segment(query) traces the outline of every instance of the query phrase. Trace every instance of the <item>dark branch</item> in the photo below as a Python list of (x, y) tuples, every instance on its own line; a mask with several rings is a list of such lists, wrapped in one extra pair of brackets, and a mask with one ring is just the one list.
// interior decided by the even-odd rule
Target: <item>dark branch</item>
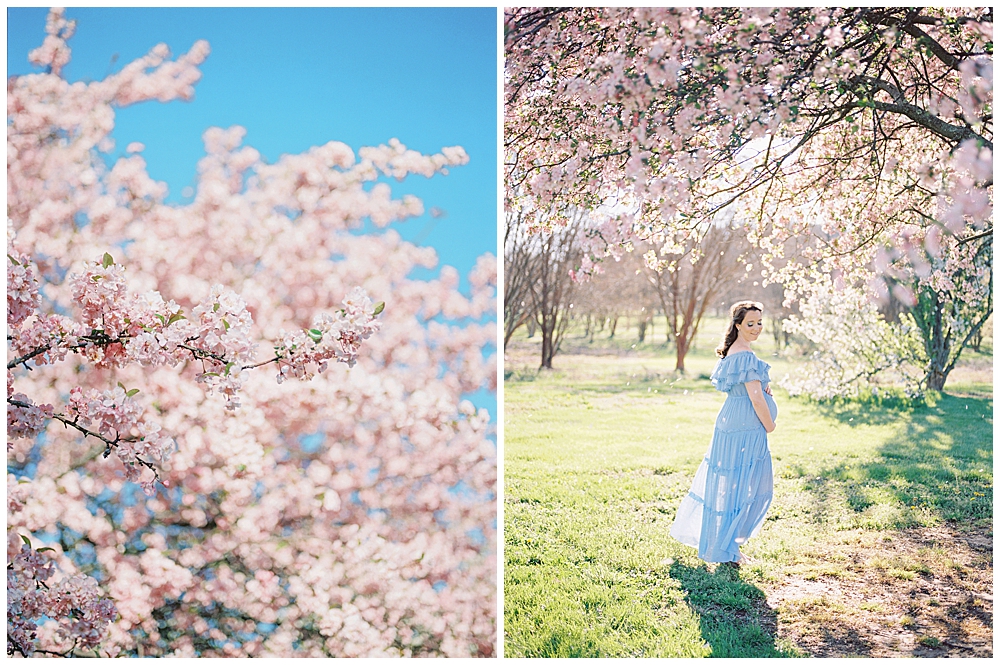
[(938, 117), (915, 105), (908, 102), (900, 89), (894, 85), (880, 79), (863, 76), (855, 76), (846, 82), (852, 86), (855, 93), (862, 97), (868, 97), (864, 93), (870, 91), (881, 91), (886, 93), (894, 100), (892, 104), (882, 102), (872, 101), (873, 105), (877, 110), (901, 114), (907, 117), (942, 138), (956, 144), (970, 138), (975, 139), (992, 151), (992, 142), (968, 128), (950, 124)]
[[(97, 439), (105, 444), (104, 458), (110, 454), (112, 448), (117, 448), (120, 442), (136, 442), (142, 439), (135, 437), (124, 437), (116, 433), (115, 439), (110, 439), (97, 432), (88, 429), (78, 423), (78, 417), (70, 418), (65, 415), (56, 413), (52, 415), (52, 419), (62, 422), (64, 426), (71, 427), (82, 433), (85, 437), (89, 436)], [(7, 403), (12, 406), (23, 408), (30, 408), (37, 405), (35, 405), (11, 398), (7, 398)], [(136, 456), (136, 461), (153, 472), (156, 480), (159, 480), (158, 472), (153, 464)]]

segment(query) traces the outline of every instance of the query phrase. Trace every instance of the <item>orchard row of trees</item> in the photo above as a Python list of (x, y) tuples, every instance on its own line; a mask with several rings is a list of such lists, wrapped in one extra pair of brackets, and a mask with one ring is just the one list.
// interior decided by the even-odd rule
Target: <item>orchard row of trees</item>
[[(387, 180), (441, 175), (469, 160), (458, 145), (424, 156), (395, 141), (357, 151), (335, 141), (268, 163), (243, 140), (243, 128), (208, 128), (193, 201), (182, 206), (165, 203), (166, 187), (148, 176), (141, 143), (117, 149), (110, 135), (118, 109), (135, 103), (191, 99), (210, 46), (202, 41), (174, 60), (164, 44), (100, 81), (72, 83), (62, 78), (75, 26), (60, 9), (49, 13), (44, 42), (29, 57), (44, 72), (7, 79), (7, 183), (8, 655), (257, 656), (493, 655), (496, 646), (496, 448), (490, 415), (462, 395), (496, 388), (495, 256), (483, 255), (470, 275), (471, 293), (459, 293), (457, 271), (444, 266), (435, 280), (410, 279), (413, 269), (436, 267), (435, 251), (405, 242), (387, 224), (423, 213), (421, 200), (393, 197)], [(382, 231), (359, 233), (368, 220)]]
[(642, 249), (648, 265), (669, 274), (677, 257), (696, 250), (721, 228), (738, 228), (754, 249), (762, 280), (781, 284), (787, 304), (800, 312), (785, 325), (814, 344), (813, 364), (792, 389), (822, 396), (855, 392), (884, 371), (897, 373), (915, 389), (941, 389), (966, 344), (976, 337), (992, 310), (992, 8), (515, 8), (505, 14), (505, 176), (507, 208), (530, 229), (550, 234), (582, 210), (589, 211), (590, 226), (579, 242), (581, 257), (573, 272), (578, 281), (591, 278), (628, 250)]
[(657, 312), (666, 317), (666, 338), (675, 353), (677, 371), (685, 371), (685, 359), (706, 314), (726, 311), (730, 300), (753, 296), (766, 300), (776, 335), (782, 335), (781, 322), (788, 312), (782, 305), (780, 285), (762, 286), (758, 272), (753, 272), (755, 252), (739, 228), (714, 227), (700, 241), (661, 255), (663, 248), (642, 242), (602, 266), (601, 274), (583, 282), (573, 277), (585, 257), (583, 247), (594, 226), (586, 214), (578, 210), (565, 225), (546, 233), (532, 232), (523, 221), (523, 215), (507, 213), (505, 240), (505, 344), (522, 325), (541, 336), (541, 367), (549, 368), (571, 323), (582, 324), (592, 340), (594, 333), (607, 327), (607, 335), (614, 338), (619, 318), (635, 318), (639, 328), (639, 342), (643, 342)]

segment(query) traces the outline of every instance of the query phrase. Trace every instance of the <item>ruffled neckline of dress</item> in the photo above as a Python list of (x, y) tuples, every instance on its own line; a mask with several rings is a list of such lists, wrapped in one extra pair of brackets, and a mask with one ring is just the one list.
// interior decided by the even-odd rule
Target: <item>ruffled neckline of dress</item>
[(729, 392), (734, 385), (756, 380), (761, 382), (762, 386), (766, 386), (770, 381), (768, 372), (771, 366), (760, 359), (750, 349), (730, 354), (719, 360), (711, 376), (711, 381), (714, 387), (723, 392)]

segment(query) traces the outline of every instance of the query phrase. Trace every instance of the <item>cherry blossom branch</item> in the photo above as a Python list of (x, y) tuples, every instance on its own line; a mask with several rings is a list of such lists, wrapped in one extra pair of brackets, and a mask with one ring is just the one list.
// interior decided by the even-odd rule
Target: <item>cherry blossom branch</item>
[[(886, 18), (875, 18), (875, 22), (881, 25), (894, 26), (913, 37), (930, 51), (943, 63), (952, 69), (958, 71), (962, 60), (951, 53), (936, 40), (915, 25), (917, 22), (932, 25), (939, 25), (939, 20), (913, 16), (904, 20), (900, 20), (892, 17)], [(918, 20), (918, 18), (925, 18), (925, 20)]]
[(31, 370), (31, 367), (27, 365), (27, 361), (49, 350), (53, 346), (50, 344), (35, 349), (27, 354), (10, 361), (7, 364), (7, 369), (10, 370), (20, 364), (24, 364), (26, 369)]
[[(85, 437), (89, 436), (98, 439), (106, 445), (102, 457), (107, 458), (111, 453), (113, 448), (118, 448), (121, 441), (138, 442), (143, 439), (135, 437), (122, 437), (116, 432), (115, 439), (110, 439), (79, 424), (79, 415), (73, 418), (57, 413), (52, 413), (51, 418), (77, 430), (82, 433)], [(20, 408), (29, 409), (36, 405), (8, 397), (6, 403)], [(159, 481), (159, 475), (155, 466), (151, 463), (136, 456), (136, 461), (153, 472), (155, 479)]]
[[(323, 372), (331, 359), (353, 366), (362, 342), (380, 328), (376, 317), (384, 310), (385, 302), (375, 303), (357, 286), (343, 299), (344, 308), (332, 314), (317, 314), (310, 329), (289, 334), (282, 331), (283, 338), (275, 345), (276, 357), (259, 363), (252, 362), (256, 345), (251, 339), (252, 318), (242, 297), (220, 286), (214, 286), (208, 298), (193, 308), (189, 319), (175, 302), (165, 302), (157, 291), (138, 296), (129, 295), (124, 269), (106, 252), (101, 260), (86, 264), (84, 272), (70, 277), (74, 300), (83, 310), (82, 324), (58, 315), (40, 316), (18, 331), (12, 344), (23, 353), (8, 364), (8, 370), (29, 360), (53, 351), (46, 363), (63, 359), (68, 351), (82, 352), (98, 363), (118, 367), (134, 362), (147, 366), (174, 365), (181, 360), (179, 352), (188, 352), (196, 359), (217, 364), (219, 371), (204, 371), (198, 377), (198, 381), (225, 394), (229, 410), (240, 408), (237, 396), (244, 382), (241, 371), (275, 362), (283, 363), (278, 378), (279, 383), (287, 377), (312, 378), (314, 369)], [(37, 287), (27, 259), (16, 260), (9, 252), (8, 290), (17, 292), (13, 300), (16, 310), (16, 326), (25, 321), (37, 308)]]
[[(91, 346), (106, 346), (117, 343), (123, 344), (133, 337), (125, 333), (121, 333), (116, 337), (112, 338), (102, 331), (95, 330), (89, 335), (85, 335), (80, 337), (84, 342), (64, 347), (68, 350), (76, 352)], [(53, 342), (36, 348), (26, 354), (7, 363), (7, 369), (12, 369), (20, 364), (24, 364), (25, 368), (29, 370), (33, 369), (27, 365), (27, 361), (58, 346), (57, 342)]]
[(253, 364), (249, 365), (244, 365), (241, 369), (254, 369), (271, 363), (280, 361), (283, 357), (279, 355), (275, 355), (274, 357), (268, 360)]
[[(16, 652), (20, 655), (25, 658), (30, 657), (29, 654), (24, 651), (20, 645), (15, 642), (8, 636), (7, 645), (7, 654), (11, 655)], [(12, 568), (8, 564), (8, 569)]]
[(964, 244), (973, 241), (992, 236), (993, 234), (993, 225), (990, 225), (988, 228), (981, 232), (963, 238), (959, 238), (958, 241), (959, 244)]
[[(212, 360), (225, 366), (229, 361), (224, 356), (195, 347), (190, 346), (184, 343), (179, 343), (176, 347), (189, 351), (195, 359), (206, 360)], [(200, 339), (196, 336), (184, 340), (188, 342)]]

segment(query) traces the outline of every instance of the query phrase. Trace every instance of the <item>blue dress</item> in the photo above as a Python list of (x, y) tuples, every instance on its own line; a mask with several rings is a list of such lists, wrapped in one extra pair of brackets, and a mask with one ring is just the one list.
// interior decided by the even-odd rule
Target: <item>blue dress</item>
[[(766, 430), (754, 410), (745, 385), (749, 381), (760, 380), (762, 389), (769, 384), (768, 364), (760, 360), (750, 351), (732, 353), (719, 360), (711, 376), (712, 383), (718, 390), (727, 393), (727, 398), (718, 415), (711, 444), (697, 471), (692, 488), (681, 504), (670, 532), (675, 539), (698, 550), (699, 558), (709, 562), (733, 562), (739, 559), (739, 547), (760, 530), (773, 496), (773, 471)], [(764, 397), (773, 420), (777, 415), (777, 407), (772, 397), (764, 392)]]

